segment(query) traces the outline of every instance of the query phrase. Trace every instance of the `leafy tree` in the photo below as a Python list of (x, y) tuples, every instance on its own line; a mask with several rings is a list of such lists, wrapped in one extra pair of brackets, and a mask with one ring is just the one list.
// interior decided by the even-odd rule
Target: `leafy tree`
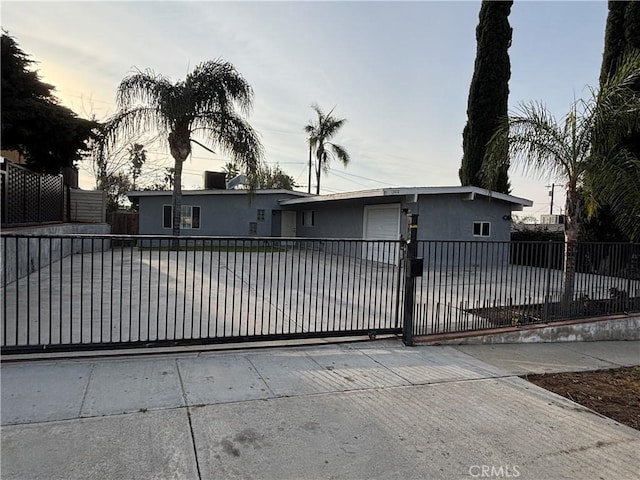
[[(255, 189), (282, 189), (293, 190), (296, 186), (294, 178), (287, 174), (277, 165), (271, 167), (265, 164), (259, 166), (254, 174), (250, 179), (250, 186)], [(226, 173), (226, 177), (227, 181), (243, 173), (240, 166), (233, 162), (227, 162), (223, 168)]]
[(294, 178), (287, 174), (277, 165), (272, 167), (265, 165), (259, 168), (256, 181), (256, 188), (267, 189), (280, 189), (293, 190), (296, 186)]
[(581, 241), (590, 242), (624, 242), (629, 241), (629, 237), (621, 231), (616, 222), (616, 217), (613, 213), (610, 205), (603, 205), (598, 210), (597, 214), (590, 214), (585, 210), (583, 213), (583, 220), (580, 225), (579, 237)]
[(94, 176), (96, 189), (105, 191), (107, 195), (107, 212), (118, 210), (128, 205), (126, 193), (136, 188), (136, 182), (141, 174), (142, 166), (146, 160), (146, 151), (143, 145), (132, 141), (135, 137), (126, 138), (132, 143), (122, 142), (107, 148), (106, 125), (99, 125), (93, 132), (92, 139), (88, 142), (87, 151), (83, 156), (85, 169)]
[[(477, 50), (474, 71), (470, 87), (467, 110), (468, 120), (463, 132), (463, 155), (459, 175), (462, 185), (472, 185), (487, 188), (480, 174), (487, 144), (501, 121), (508, 113), (508, 103), (510, 71), (510, 61), (507, 49), (511, 46), (512, 31), (508, 19), (513, 1), (491, 1), (483, 0), (479, 16), (479, 23), (476, 30)], [(503, 166), (493, 187), (499, 192), (509, 193), (507, 152), (503, 151)]]
[(125, 207), (126, 194), (133, 189), (130, 177), (124, 172), (117, 172), (101, 180), (100, 179), (99, 190), (105, 191), (107, 196), (107, 212), (112, 212), (117, 211)]
[(562, 178), (566, 183), (564, 275), (564, 300), (570, 301), (573, 295), (578, 234), (580, 225), (581, 199), (578, 188), (584, 183), (587, 172), (602, 172), (602, 165), (613, 165), (629, 160), (628, 152), (614, 146), (619, 138), (631, 128), (640, 124), (640, 99), (630, 87), (640, 76), (640, 54), (629, 57), (613, 76), (587, 100), (575, 101), (562, 121), (558, 122), (541, 103), (534, 102), (521, 105), (519, 111), (511, 115), (499, 126), (488, 145), (483, 174), (489, 185), (494, 185), (505, 165), (503, 153), (507, 148), (511, 161), (523, 167), (525, 171), (543, 177)]
[(317, 104), (313, 104), (312, 107), (317, 115), (317, 119), (311, 122), (304, 127), (304, 131), (309, 135), (308, 139), (310, 151), (310, 158), (312, 152), (315, 152), (316, 160), (316, 194), (320, 194), (320, 183), (321, 171), (328, 173), (331, 160), (337, 160), (346, 166), (351, 158), (345, 148), (330, 141), (338, 132), (346, 122), (346, 119), (339, 119), (332, 116), (333, 108), (328, 114), (324, 114)]
[(94, 176), (96, 189), (105, 191), (107, 196), (107, 212), (116, 211), (124, 207), (127, 201), (126, 192), (135, 189), (132, 179), (129, 175), (131, 168), (131, 161), (130, 152), (135, 148), (133, 143), (129, 146), (120, 146), (110, 151), (108, 155), (103, 147), (104, 133), (102, 129), (97, 129), (94, 133), (95, 140), (89, 142), (88, 151), (83, 157), (88, 166), (89, 172)]
[(119, 112), (109, 121), (108, 136), (111, 143), (123, 132), (148, 132), (155, 131), (167, 139), (174, 162), (173, 195), (173, 235), (177, 237), (180, 233), (182, 195), (182, 165), (192, 152), (192, 143), (201, 144), (193, 137), (199, 135), (241, 164), (253, 175), (262, 158), (262, 147), (256, 133), (242, 116), (250, 111), (253, 100), (253, 91), (247, 82), (230, 63), (218, 60), (201, 63), (183, 80), (174, 82), (149, 70), (136, 72), (123, 79), (118, 88), (117, 97)]
[(150, 183), (142, 188), (143, 191), (167, 191), (173, 189), (174, 168), (170, 167), (166, 167), (162, 176), (158, 176)]
[(53, 94), (54, 86), (42, 82), (36, 70), (31, 70), (34, 62), (20, 48), (14, 38), (3, 32), (1, 39), (1, 105), (1, 149), (6, 150), (15, 150), (25, 157), (30, 168), (39, 171), (58, 174), (63, 167), (72, 166), (80, 159), (86, 148), (86, 141), (90, 139), (96, 122), (79, 118), (73, 111), (60, 105)]

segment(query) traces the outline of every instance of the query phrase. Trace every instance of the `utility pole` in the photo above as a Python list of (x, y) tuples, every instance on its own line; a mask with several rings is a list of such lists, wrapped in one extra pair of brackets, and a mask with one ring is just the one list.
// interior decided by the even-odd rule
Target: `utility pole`
[(311, 194), (311, 178), (312, 158), (312, 151), (311, 140), (309, 137), (309, 166), (308, 185), (308, 193)]
[(554, 191), (556, 186), (555, 183), (550, 184), (552, 185), (546, 185), (546, 187), (551, 189), (549, 193), (550, 198), (551, 196), (550, 205), (550, 213), (548, 214), (552, 215), (553, 213), (554, 195)]

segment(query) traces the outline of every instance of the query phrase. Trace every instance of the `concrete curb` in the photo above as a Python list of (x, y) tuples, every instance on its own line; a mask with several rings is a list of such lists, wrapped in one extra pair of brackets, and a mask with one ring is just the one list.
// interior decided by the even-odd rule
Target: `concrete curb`
[(625, 341), (640, 340), (640, 315), (635, 314), (631, 316), (610, 316), (550, 323), (537, 324), (520, 327), (510, 327), (491, 329), (480, 333), (476, 331), (465, 333), (422, 336), (414, 338), (414, 345), (454, 345), (487, 344), (536, 343), (571, 342), (618, 341)]

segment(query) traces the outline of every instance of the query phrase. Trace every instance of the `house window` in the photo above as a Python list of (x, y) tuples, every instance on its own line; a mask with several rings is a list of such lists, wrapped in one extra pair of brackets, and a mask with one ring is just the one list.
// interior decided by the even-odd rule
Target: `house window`
[(315, 224), (315, 212), (313, 211), (303, 211), (302, 220), (302, 226), (309, 227), (314, 226)]
[(490, 235), (490, 226), (491, 226), (490, 222), (474, 222), (473, 225), (473, 234), (474, 236), (485, 237), (489, 237)]
[[(180, 229), (200, 229), (200, 206), (182, 205), (181, 208), (181, 222)], [(172, 205), (163, 205), (163, 228), (172, 228), (173, 222), (173, 209)]]
[(263, 209), (258, 209), (257, 212), (257, 220), (260, 221), (264, 221), (265, 219), (265, 210)]
[(257, 222), (250, 222), (249, 225), (249, 234), (252, 235), (256, 235), (257, 233)]

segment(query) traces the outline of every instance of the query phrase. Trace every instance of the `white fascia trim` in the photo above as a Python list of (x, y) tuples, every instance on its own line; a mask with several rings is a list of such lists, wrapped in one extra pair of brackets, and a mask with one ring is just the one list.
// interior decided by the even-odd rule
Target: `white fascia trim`
[(285, 199), (278, 202), (282, 205), (292, 205), (354, 199), (361, 199), (377, 197), (420, 195), (456, 194), (463, 195), (465, 199), (472, 200), (478, 195), (503, 201), (516, 206), (528, 207), (534, 205), (531, 200), (491, 191), (473, 186), (444, 186), (440, 187), (401, 187), (339, 193), (327, 195), (318, 195), (295, 199)]
[(326, 195), (315, 195), (297, 199), (285, 199), (278, 202), (282, 205), (290, 205), (322, 202), (353, 199), (380, 197), (385, 196), (384, 189), (374, 189), (376, 190), (371, 190), (348, 192), (338, 193)]
[[(228, 190), (204, 189), (202, 190), (182, 190), (182, 196), (203, 195), (251, 195), (251, 190)], [(167, 196), (172, 196), (173, 192), (170, 190), (165, 191), (135, 191), (127, 192), (126, 195), (131, 198), (144, 197)], [(277, 194), (284, 195), (282, 194), (304, 197), (309, 197), (307, 193), (281, 189), (274, 189), (272, 190), (258, 190), (252, 191), (254, 195)]]

